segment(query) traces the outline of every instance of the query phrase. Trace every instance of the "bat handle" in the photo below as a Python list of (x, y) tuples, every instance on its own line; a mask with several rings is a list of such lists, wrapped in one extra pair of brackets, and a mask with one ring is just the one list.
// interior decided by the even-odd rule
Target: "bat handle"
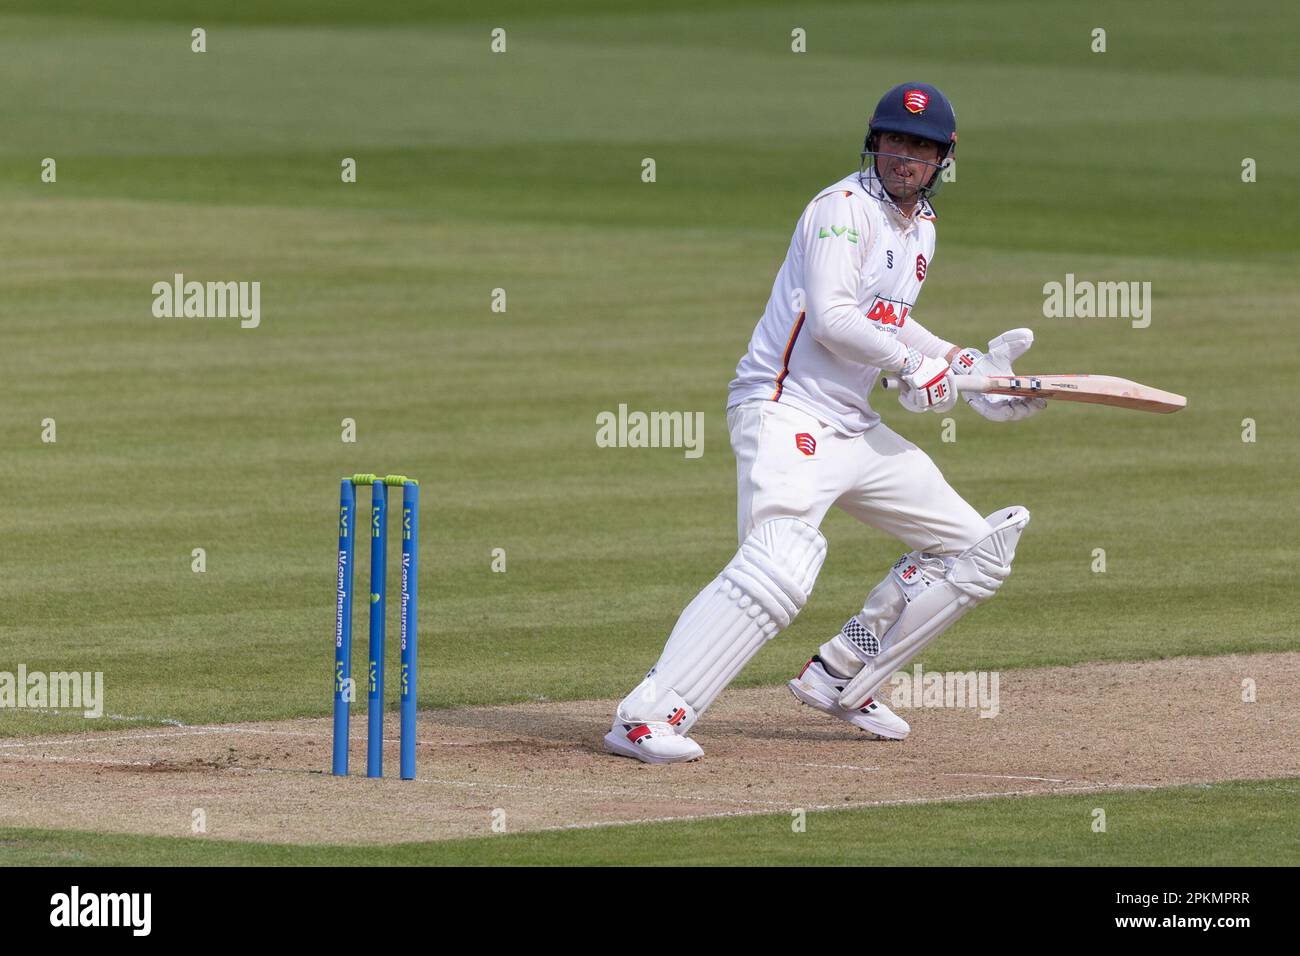
[[(984, 376), (972, 375), (953, 375), (954, 385), (958, 391), (980, 392), (985, 390), (988, 386), (988, 381)], [(881, 388), (887, 390), (898, 390), (901, 386), (901, 381), (895, 376), (881, 376), (880, 380)]]

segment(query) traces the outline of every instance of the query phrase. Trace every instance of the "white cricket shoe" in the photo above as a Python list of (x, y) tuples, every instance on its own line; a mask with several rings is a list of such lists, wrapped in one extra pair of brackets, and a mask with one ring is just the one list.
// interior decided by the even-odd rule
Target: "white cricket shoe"
[(604, 743), (607, 750), (615, 754), (634, 758), (646, 763), (654, 764), (693, 761), (703, 756), (703, 750), (694, 740), (678, 733), (670, 723), (660, 721), (636, 723), (625, 723), (616, 718), (610, 732), (604, 736)]
[(795, 697), (803, 703), (883, 738), (900, 740), (905, 738), (910, 730), (908, 723), (883, 704), (869, 697), (862, 709), (854, 711), (841, 707), (837, 701), (848, 679), (835, 677), (828, 672), (819, 656), (812, 656), (797, 678), (789, 681), (788, 685)]

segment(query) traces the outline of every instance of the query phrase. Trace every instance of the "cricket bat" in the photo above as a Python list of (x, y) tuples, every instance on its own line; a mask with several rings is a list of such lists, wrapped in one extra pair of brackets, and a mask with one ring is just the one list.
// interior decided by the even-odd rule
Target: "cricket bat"
[[(999, 376), (954, 375), (954, 383), (959, 392), (972, 392), (1040, 398), (1111, 406), (1156, 413), (1172, 413), (1185, 407), (1187, 402), (1184, 396), (1113, 376), (1082, 374), (1042, 374)], [(898, 389), (898, 378), (882, 378), (882, 388)]]

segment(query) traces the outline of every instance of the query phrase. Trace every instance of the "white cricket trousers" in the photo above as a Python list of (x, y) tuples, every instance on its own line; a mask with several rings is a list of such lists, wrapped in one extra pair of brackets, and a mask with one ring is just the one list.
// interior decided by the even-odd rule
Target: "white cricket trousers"
[(817, 527), (833, 504), (866, 524), (899, 538), (909, 549), (941, 555), (957, 555), (989, 534), (989, 524), (951, 487), (926, 453), (880, 422), (859, 437), (846, 437), (807, 413), (786, 404), (760, 399), (745, 402), (728, 411), (730, 437), (737, 464), (738, 537), (742, 544), (753, 528), (776, 517), (797, 517)]

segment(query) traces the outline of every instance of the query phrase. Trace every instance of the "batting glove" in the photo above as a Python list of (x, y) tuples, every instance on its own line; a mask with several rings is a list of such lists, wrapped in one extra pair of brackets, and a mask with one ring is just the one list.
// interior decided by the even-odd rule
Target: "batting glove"
[(943, 412), (950, 410), (956, 403), (957, 393), (952, 380), (953, 371), (941, 360), (926, 356), (914, 349), (908, 349), (907, 359), (899, 375), (899, 400), (903, 407), (914, 412), (924, 412), (928, 411)]
[[(953, 360), (949, 368), (955, 375), (970, 374), (986, 376), (998, 376), (1013, 375), (1012, 362), (1026, 352), (1033, 343), (1033, 333), (1027, 327), (1008, 331), (990, 341), (987, 354), (972, 348), (963, 349)], [(1046, 407), (1046, 399), (970, 393), (961, 396), (978, 414), (992, 421), (1015, 421), (1029, 417)]]

